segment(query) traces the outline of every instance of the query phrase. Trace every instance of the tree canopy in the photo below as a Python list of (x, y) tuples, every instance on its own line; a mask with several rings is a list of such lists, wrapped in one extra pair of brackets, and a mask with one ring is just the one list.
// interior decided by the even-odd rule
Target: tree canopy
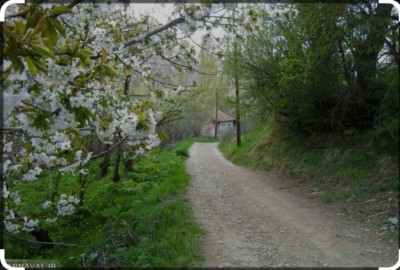
[(392, 7), (388, 5), (378, 5), (374, 2), (358, 4), (330, 4), (318, 3), (283, 5), (272, 10), (259, 9), (263, 20), (262, 31), (248, 35), (245, 42), (243, 66), (247, 88), (250, 97), (256, 97), (260, 114), (272, 113), (279, 121), (283, 121), (296, 128), (310, 132), (326, 130), (335, 131), (344, 130), (352, 127), (362, 130), (367, 130), (385, 122), (393, 127), (393, 121), (398, 121), (398, 75), (395, 70), (399, 68), (398, 57), (399, 53), (398, 22), (391, 17)]

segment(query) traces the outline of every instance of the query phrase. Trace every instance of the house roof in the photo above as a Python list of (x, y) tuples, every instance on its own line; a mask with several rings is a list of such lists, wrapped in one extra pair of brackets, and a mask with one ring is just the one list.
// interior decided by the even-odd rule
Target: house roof
[[(218, 110), (217, 119), (218, 122), (224, 122), (235, 121), (235, 118), (234, 118), (226, 113), (222, 112), (223, 111)], [(215, 110), (213, 110), (213, 117), (215, 120)]]

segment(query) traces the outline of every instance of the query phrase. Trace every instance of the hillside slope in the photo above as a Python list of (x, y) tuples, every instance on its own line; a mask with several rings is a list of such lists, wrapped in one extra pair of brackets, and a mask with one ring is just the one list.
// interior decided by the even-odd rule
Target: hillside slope
[(315, 134), (309, 137), (294, 132), (275, 125), (270, 124), (260, 126), (242, 137), (242, 147), (237, 147), (235, 141), (222, 141), (219, 147), (227, 158), (233, 162), (256, 170), (268, 170), (287, 179), (287, 183), (292, 187), (300, 187), (311, 195), (320, 197), (323, 202), (330, 203), (337, 203), (345, 214), (352, 215), (377, 227), (385, 234), (389, 235), (394, 239), (398, 239), (398, 204), (399, 192), (398, 143), (387, 139), (382, 139), (378, 142), (374, 143), (365, 139), (365, 136), (357, 133), (349, 136), (342, 134)]

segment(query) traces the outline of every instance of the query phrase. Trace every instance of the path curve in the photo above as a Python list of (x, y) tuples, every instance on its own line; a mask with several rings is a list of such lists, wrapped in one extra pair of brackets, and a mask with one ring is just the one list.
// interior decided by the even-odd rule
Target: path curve
[(189, 151), (190, 156), (187, 162), (187, 168), (192, 180), (189, 190), (189, 196), (193, 207), (196, 220), (207, 232), (201, 248), (205, 258), (200, 267), (288, 267), (386, 267), (394, 265), (398, 259), (398, 248), (396, 243), (389, 244), (365, 225), (341, 215), (340, 210), (296, 192), (291, 189), (282, 189), (279, 180), (261, 172), (254, 172), (227, 161), (217, 148), (217, 143), (194, 143)]

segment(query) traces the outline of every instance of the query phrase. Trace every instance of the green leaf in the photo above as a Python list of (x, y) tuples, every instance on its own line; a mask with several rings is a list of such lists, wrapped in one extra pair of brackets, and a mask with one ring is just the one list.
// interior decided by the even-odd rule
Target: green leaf
[(83, 126), (89, 118), (90, 116), (91, 118), (91, 113), (87, 108), (83, 107), (78, 107), (80, 108), (73, 108), (74, 113), (77, 121)]
[(29, 154), (33, 152), (34, 150), (33, 146), (30, 144), (26, 144), (25, 146), (25, 150), (27, 154)]
[(90, 57), (87, 56), (82, 54), (78, 54), (79, 59), (80, 59), (83, 66), (87, 66), (89, 65), (91, 60)]
[(147, 116), (144, 112), (140, 112), (138, 115), (139, 119), (139, 121), (146, 121), (147, 120)]
[(118, 74), (116, 70), (115, 71), (114, 67), (110, 66), (106, 66), (107, 72), (110, 77), (116, 76)]
[(46, 129), (48, 126), (48, 122), (45, 120), (49, 117), (49, 113), (45, 112), (40, 112), (36, 114), (33, 120), (33, 126), (39, 129)]
[(30, 166), (29, 156), (27, 156), (25, 157), (20, 170), (21, 173), (25, 173), (29, 168), (30, 167), (29, 164)]
[(26, 27), (25, 23), (24, 23), (20, 21), (16, 21), (15, 24), (17, 30), (19, 34), (19, 35), (23, 35), (25, 33)]
[(72, 132), (77, 136), (79, 137), (81, 134), (80, 129), (76, 127), (71, 127), (70, 130)]
[(106, 62), (107, 56), (107, 50), (104, 48), (102, 48), (102, 54), (101, 59), (102, 57), (102, 63), (104, 64)]
[(38, 73), (38, 69), (33, 60), (30, 56), (26, 56), (25, 59), (26, 60), (29, 72), (33, 75), (36, 75)]
[(65, 6), (59, 6), (55, 8), (51, 11), (51, 12), (53, 16), (55, 16), (67, 13), (72, 13), (72, 11), (69, 7)]
[(23, 108), (19, 108), (19, 112), (36, 112), (37, 110), (37, 109), (30, 107), (21, 107)]
[(25, 67), (22, 61), (19, 57), (11, 57), (10, 59), (12, 63), (12, 65), (15, 71), (21, 72), (25, 70)]
[(30, 46), (34, 51), (42, 56), (47, 57), (53, 58), (54, 59), (56, 58), (53, 52), (48, 49), (44, 47), (39, 44), (33, 43), (31, 43)]
[(65, 29), (60, 22), (56, 19), (52, 19), (51, 21), (56, 30), (64, 37), (66, 37), (66, 33)]
[(31, 10), (30, 14), (27, 19), (26, 24), (27, 28), (35, 28), (40, 18), (40, 13), (33, 9), (34, 10)]
[(47, 67), (44, 62), (41, 61), (41, 60), (34, 57), (32, 57), (32, 60), (35, 65), (38, 69), (39, 70), (43, 71), (47, 71)]
[(52, 20), (46, 20), (46, 26), (44, 30), (42, 32), (42, 38), (44, 39), (44, 43), (51, 49), (53, 49), (57, 42), (57, 32), (51, 21)]
[(35, 27), (34, 33), (38, 33), (44, 29), (45, 25), (45, 20), (43, 15), (38, 21)]

